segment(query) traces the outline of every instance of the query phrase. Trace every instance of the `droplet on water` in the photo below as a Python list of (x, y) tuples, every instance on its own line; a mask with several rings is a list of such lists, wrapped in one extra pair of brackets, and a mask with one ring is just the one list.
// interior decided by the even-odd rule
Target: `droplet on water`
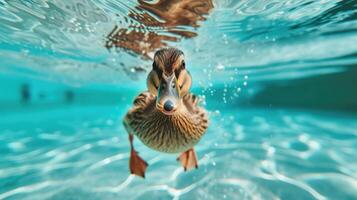
[(216, 67), (216, 69), (222, 71), (220, 70), (224, 70), (224, 66), (222, 64), (218, 64)]

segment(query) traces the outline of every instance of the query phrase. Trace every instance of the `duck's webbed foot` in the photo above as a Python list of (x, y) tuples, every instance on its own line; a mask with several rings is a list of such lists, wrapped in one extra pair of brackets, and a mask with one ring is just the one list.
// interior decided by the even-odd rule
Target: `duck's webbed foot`
[(145, 172), (148, 165), (147, 162), (142, 159), (135, 150), (133, 146), (133, 135), (129, 134), (129, 138), (131, 149), (130, 156), (129, 167), (131, 174), (132, 174), (145, 178)]
[(183, 166), (185, 171), (195, 168), (197, 169), (198, 167), (198, 163), (196, 154), (193, 148), (190, 149), (182, 153), (181, 154), (177, 159), (177, 160), (181, 162), (182, 166)]

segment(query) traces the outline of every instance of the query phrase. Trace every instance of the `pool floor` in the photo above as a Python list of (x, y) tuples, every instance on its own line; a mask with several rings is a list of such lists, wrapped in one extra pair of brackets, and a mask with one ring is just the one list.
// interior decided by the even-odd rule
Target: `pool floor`
[(163, 154), (149, 149), (135, 139), (135, 147), (149, 164), (145, 180), (129, 174), (128, 167), (129, 146), (127, 135), (122, 126), (121, 119), (125, 112), (124, 108), (109, 106), (101, 107), (74, 107), (50, 109), (43, 111), (30, 111), (18, 113), (8, 113), (1, 116), (0, 131), (0, 150), (2, 154), (0, 161), (0, 199), (226, 199), (357, 199), (357, 157), (355, 153), (355, 145), (357, 141), (357, 130), (356, 117), (348, 115), (290, 110), (242, 109), (214, 111), (210, 113), (211, 125), (206, 135), (196, 147), (199, 158), (199, 168), (185, 173), (176, 160), (177, 154)]

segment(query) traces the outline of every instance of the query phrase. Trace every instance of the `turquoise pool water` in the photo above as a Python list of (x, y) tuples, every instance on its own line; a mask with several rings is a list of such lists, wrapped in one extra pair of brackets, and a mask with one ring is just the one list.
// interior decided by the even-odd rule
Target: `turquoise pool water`
[[(357, 199), (357, 44), (357, 1), (294, 0), (278, 1), (273, 0), (221, 1), (202, 0), (182, 5), (177, 1), (137, 1), (91, 0), (39, 0), (33, 1), (0, 1), (0, 199), (233, 199)], [(155, 49), (164, 44), (183, 49), (186, 55), (186, 65), (193, 77), (193, 91), (204, 99), (203, 104), (209, 112), (211, 123), (206, 135), (196, 147), (199, 159), (199, 169), (185, 172), (176, 161), (176, 155), (157, 153), (135, 140), (136, 148), (149, 164), (145, 180), (130, 175), (128, 169), (129, 143), (121, 121), (137, 94), (145, 89), (145, 78), (151, 67), (151, 57)], [(172, 7), (184, 9), (179, 12), (172, 12)], [(126, 31), (113, 34), (117, 29)]]

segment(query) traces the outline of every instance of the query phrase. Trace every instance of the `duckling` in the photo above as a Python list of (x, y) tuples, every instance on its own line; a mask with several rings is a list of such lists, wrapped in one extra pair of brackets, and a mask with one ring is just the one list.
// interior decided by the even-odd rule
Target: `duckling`
[(183, 52), (175, 48), (164, 48), (156, 52), (154, 56), (153, 68), (148, 75), (147, 80), (147, 87), (148, 91), (143, 92), (136, 97), (133, 103), (133, 107), (129, 110), (124, 118), (123, 123), (126, 130), (129, 135), (130, 151), (129, 169), (132, 174), (145, 178), (145, 172), (148, 165), (138, 154), (134, 149), (133, 142), (135, 136), (148, 147), (155, 150), (166, 153), (181, 153), (177, 160), (180, 161), (185, 171), (194, 168), (198, 168), (198, 162), (194, 147), (205, 133), (208, 127), (208, 118), (206, 110), (198, 105), (199, 100), (196, 95), (190, 93), (190, 89), (192, 81), (191, 76), (185, 65), (184, 56)]

